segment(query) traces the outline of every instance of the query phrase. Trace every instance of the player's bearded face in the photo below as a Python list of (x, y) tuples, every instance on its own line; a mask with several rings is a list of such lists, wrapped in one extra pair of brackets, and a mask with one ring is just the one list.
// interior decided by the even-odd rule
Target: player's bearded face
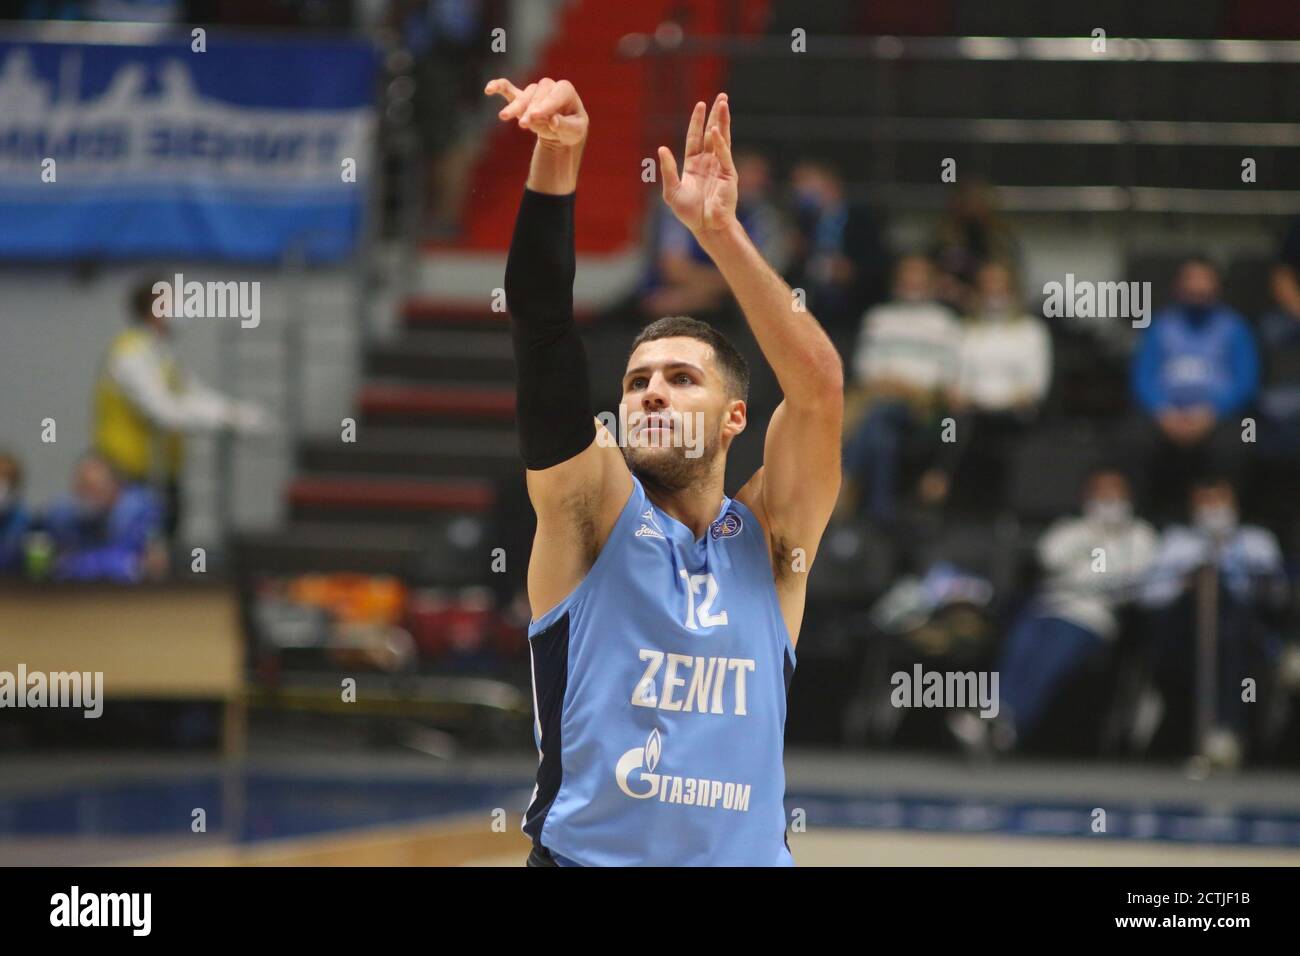
[(628, 434), (624, 452), (630, 470), (640, 478), (669, 490), (677, 490), (688, 487), (709, 473), (721, 449), (721, 424), (717, 415), (695, 410), (663, 409), (649, 412), (628, 410)]
[(734, 427), (723, 433), (730, 405), (721, 376), (712, 364), (710, 348), (692, 340), (666, 339), (646, 343), (632, 356), (624, 382), (623, 401), (627, 422), (623, 451), (630, 469), (637, 477), (670, 491), (688, 487), (713, 471)]

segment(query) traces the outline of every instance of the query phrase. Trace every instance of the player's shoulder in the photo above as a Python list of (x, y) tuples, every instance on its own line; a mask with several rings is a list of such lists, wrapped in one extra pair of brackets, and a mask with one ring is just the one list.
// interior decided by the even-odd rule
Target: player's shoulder
[(764, 467), (760, 466), (754, 474), (731, 499), (743, 506), (754, 518), (766, 537), (770, 536), (770, 523), (763, 499)]

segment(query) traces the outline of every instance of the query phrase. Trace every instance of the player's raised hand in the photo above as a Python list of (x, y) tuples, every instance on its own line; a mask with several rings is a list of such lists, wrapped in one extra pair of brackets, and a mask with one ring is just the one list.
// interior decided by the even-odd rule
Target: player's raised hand
[(521, 90), (506, 78), (497, 78), (487, 84), (484, 91), (486, 95), (501, 95), (508, 103), (497, 115), (503, 121), (517, 121), (520, 128), (533, 132), (543, 144), (550, 146), (569, 147), (580, 145), (586, 138), (588, 129), (588, 116), (574, 87), (569, 81), (543, 78)]
[(671, 150), (661, 146), (658, 150), (664, 200), (683, 224), (695, 234), (704, 235), (726, 229), (735, 219), (738, 191), (738, 176), (731, 154), (731, 126), (727, 94), (719, 93), (706, 120), (706, 104), (702, 101), (696, 104), (688, 127), (683, 166), (680, 174)]

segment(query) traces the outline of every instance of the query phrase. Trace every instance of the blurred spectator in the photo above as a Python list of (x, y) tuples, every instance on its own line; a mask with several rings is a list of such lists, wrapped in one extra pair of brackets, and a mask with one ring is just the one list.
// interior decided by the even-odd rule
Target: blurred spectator
[(73, 478), (73, 493), (52, 506), (43, 522), (54, 543), (55, 553), (54, 578), (61, 580), (87, 581), (102, 580), (129, 583), (162, 576), (166, 570), (166, 552), (162, 542), (162, 509), (155, 493), (145, 485), (124, 483), (104, 457), (89, 453), (78, 462)]
[(796, 224), (794, 257), (787, 275), (792, 286), (806, 291), (808, 309), (813, 312), (847, 360), (860, 317), (867, 308), (885, 299), (888, 258), (876, 218), (866, 205), (848, 200), (842, 176), (828, 163), (808, 160), (798, 163), (789, 174)]
[(1220, 301), (1220, 278), (1214, 265), (1204, 259), (1189, 259), (1180, 266), (1175, 282), (1175, 303), (1157, 313), (1141, 338), (1131, 366), (1132, 388), (1142, 415), (1129, 425), (1127, 441), (1133, 460), (1141, 465), (1150, 490), (1158, 489), (1162, 501), (1181, 499), (1189, 475), (1209, 471), (1237, 478), (1244, 456), (1240, 416), (1256, 398), (1260, 365), (1253, 337), (1243, 317)]
[(31, 525), (29, 513), (21, 501), (22, 481), (22, 465), (14, 455), (0, 451), (0, 574), (15, 574), (22, 570), (24, 563), (24, 539)]
[(1009, 227), (997, 212), (993, 188), (983, 180), (964, 180), (956, 187), (946, 215), (938, 226), (936, 240), (932, 255), (940, 271), (939, 297), (961, 313), (969, 311), (977, 294), (976, 284), (979, 271), (987, 263), (998, 261), (1014, 266), (1018, 258), (1017, 245)]
[[(652, 259), (642, 290), (640, 309), (644, 315), (657, 318), (664, 315), (687, 314), (704, 317), (716, 314), (729, 300), (728, 286), (708, 255), (664, 203), (656, 203), (651, 245)], [(749, 150), (738, 150), (734, 158), (739, 179), (738, 188), (737, 217), (756, 246), (777, 272), (783, 271), (789, 256), (783, 220), (771, 199), (772, 180), (769, 162), (762, 154)]]
[(476, 155), (475, 142), (467, 135), (467, 124), (483, 98), (484, 69), (491, 50), (486, 38), (486, 24), (505, 22), (493, 0), (396, 0), (392, 7), (393, 22), (400, 31), (406, 47), (414, 59), (414, 117), (426, 162), (426, 232), (432, 236), (453, 237), (458, 233), (467, 179)]
[(948, 398), (956, 421), (955, 440), (944, 443), (942, 461), (922, 478), (921, 496), (930, 501), (943, 501), (953, 483), (960, 480), (956, 473), (976, 461), (987, 470), (980, 482), (967, 489), (982, 494), (1004, 486), (1003, 444), (1020, 433), (1033, 421), (1050, 385), (1052, 362), (1050, 333), (1042, 319), (1027, 312), (1020, 301), (1011, 267), (999, 261), (982, 264), (975, 276), (975, 298), (961, 337), (958, 379)]
[(1283, 448), (1293, 448), (1300, 428), (1300, 215), (1291, 219), (1272, 277), (1272, 293), (1277, 307), (1262, 317), (1259, 328), (1266, 368), (1265, 383), (1260, 395), (1260, 409), (1270, 421), (1283, 430)]
[(179, 516), (179, 474), (182, 458), (182, 432), (226, 428), (247, 432), (266, 430), (269, 422), (260, 407), (223, 396), (183, 370), (169, 348), (170, 318), (155, 314), (153, 284), (147, 281), (136, 287), (130, 299), (131, 327), (117, 335), (104, 358), (95, 391), (94, 434), (95, 448), (126, 481), (156, 483), (162, 490), (166, 501), (165, 522), (167, 533), (172, 534)]
[(1061, 686), (1118, 635), (1118, 608), (1138, 597), (1138, 586), (1156, 554), (1158, 538), (1154, 527), (1134, 515), (1129, 482), (1120, 470), (1104, 466), (1093, 471), (1086, 481), (1082, 516), (1061, 518), (1047, 529), (1038, 543), (1038, 558), (1046, 577), (1041, 591), (1018, 616), (1002, 648), (999, 664), (1001, 709), (996, 718), (985, 721), (966, 711), (956, 715), (950, 725), (962, 743), (977, 749), (1009, 750), (1034, 731)]
[(1031, 415), (1046, 396), (1051, 375), (1051, 341), (1045, 322), (1027, 312), (1020, 301), (1010, 266), (1000, 262), (990, 262), (981, 266), (976, 275), (976, 297), (963, 334), (960, 353), (960, 369), (954, 404), (959, 408), (971, 408), (979, 412)]
[(1283, 558), (1277, 539), (1265, 528), (1241, 524), (1234, 485), (1222, 477), (1201, 477), (1192, 486), (1189, 497), (1192, 525), (1174, 525), (1165, 531), (1141, 599), (1152, 611), (1150, 623), (1152, 652), (1157, 680), (1166, 687), (1193, 687), (1198, 587), (1206, 587), (1206, 579), (1197, 572), (1207, 571), (1217, 592), (1217, 667), (1214, 724), (1209, 740), (1196, 742), (1229, 767), (1240, 761), (1248, 711), (1242, 697), (1242, 679), (1259, 676), (1280, 650), (1269, 629), (1271, 617), (1286, 604), (1287, 588)]
[(851, 368), (857, 387), (851, 390), (850, 404), (864, 404), (861, 417), (851, 411), (846, 416), (850, 438), (843, 457), (846, 477), (840, 512), (855, 510), (859, 485), (866, 485), (867, 512), (877, 521), (887, 523), (893, 519), (902, 444), (933, 431), (944, 395), (957, 381), (961, 327), (952, 311), (935, 300), (935, 269), (925, 256), (912, 255), (901, 258), (895, 269), (892, 300), (866, 311)]

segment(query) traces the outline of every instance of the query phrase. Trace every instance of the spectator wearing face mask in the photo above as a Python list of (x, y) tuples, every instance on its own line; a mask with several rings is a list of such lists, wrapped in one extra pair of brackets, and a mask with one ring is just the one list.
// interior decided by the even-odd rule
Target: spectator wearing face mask
[(0, 575), (10, 575), (20, 573), (24, 563), (24, 539), (31, 526), (30, 514), (21, 501), (22, 471), (21, 464), (15, 456), (5, 452), (0, 452)]
[(1244, 459), (1241, 421), (1255, 398), (1259, 382), (1259, 358), (1253, 337), (1244, 318), (1221, 302), (1218, 270), (1205, 259), (1189, 259), (1181, 265), (1175, 284), (1175, 303), (1156, 314), (1142, 336), (1131, 365), (1132, 390), (1142, 413), (1129, 427), (1128, 445), (1134, 460), (1141, 464), (1148, 483), (1144, 496), (1164, 502), (1181, 500), (1186, 491), (1186, 476), (1208, 471), (1238, 479)]
[(955, 715), (949, 726), (964, 744), (979, 749), (1010, 750), (1038, 726), (1057, 690), (1116, 638), (1119, 629), (1118, 610), (1138, 597), (1138, 588), (1156, 553), (1158, 537), (1153, 526), (1133, 514), (1130, 486), (1124, 474), (1114, 467), (1102, 467), (1093, 471), (1086, 480), (1082, 516), (1061, 518), (1047, 529), (1038, 543), (1038, 559), (1046, 577), (1041, 590), (1018, 617), (1002, 647), (998, 666), (1000, 698), (999, 715), (990, 721), (966, 711)]
[(949, 392), (948, 403), (955, 421), (955, 440), (943, 443), (944, 459), (921, 479), (922, 499), (936, 503), (947, 497), (950, 484), (962, 482), (958, 472), (975, 461), (984, 477), (978, 482), (966, 482), (966, 490), (978, 499), (979, 508), (996, 507), (1000, 502), (983, 500), (987, 491), (1004, 487), (1004, 445), (1008, 439), (1021, 433), (1034, 419), (1050, 385), (1052, 362), (1050, 333), (1042, 319), (1027, 312), (1021, 304), (1011, 268), (1002, 262), (988, 262), (977, 271), (975, 305), (964, 323), (958, 362), (958, 379)]
[(1158, 681), (1167, 688), (1194, 688), (1198, 572), (1212, 570), (1217, 589), (1217, 667), (1214, 727), (1208, 740), (1196, 742), (1217, 761), (1233, 767), (1240, 761), (1248, 714), (1242, 698), (1242, 680), (1261, 674), (1260, 664), (1274, 661), (1280, 652), (1269, 627), (1273, 615), (1286, 604), (1287, 586), (1282, 553), (1275, 535), (1265, 528), (1240, 523), (1235, 487), (1223, 477), (1199, 478), (1191, 487), (1189, 501), (1192, 524), (1172, 526), (1165, 531), (1142, 595), (1143, 604), (1151, 610), (1151, 648)]
[(855, 512), (860, 498), (873, 519), (884, 524), (894, 520), (899, 463), (904, 443), (934, 431), (946, 392), (956, 384), (962, 329), (954, 313), (935, 299), (935, 267), (925, 256), (904, 256), (895, 267), (892, 300), (866, 311), (852, 363), (854, 382), (849, 402), (862, 407), (860, 413), (846, 412), (850, 438), (844, 454), (845, 481), (840, 514)]
[(78, 462), (74, 474), (72, 495), (57, 502), (45, 516), (44, 525), (55, 547), (54, 579), (59, 580), (134, 583), (163, 575), (166, 567), (166, 552), (162, 543), (163, 521), (162, 508), (155, 493), (145, 485), (123, 483), (105, 457), (89, 453)]

